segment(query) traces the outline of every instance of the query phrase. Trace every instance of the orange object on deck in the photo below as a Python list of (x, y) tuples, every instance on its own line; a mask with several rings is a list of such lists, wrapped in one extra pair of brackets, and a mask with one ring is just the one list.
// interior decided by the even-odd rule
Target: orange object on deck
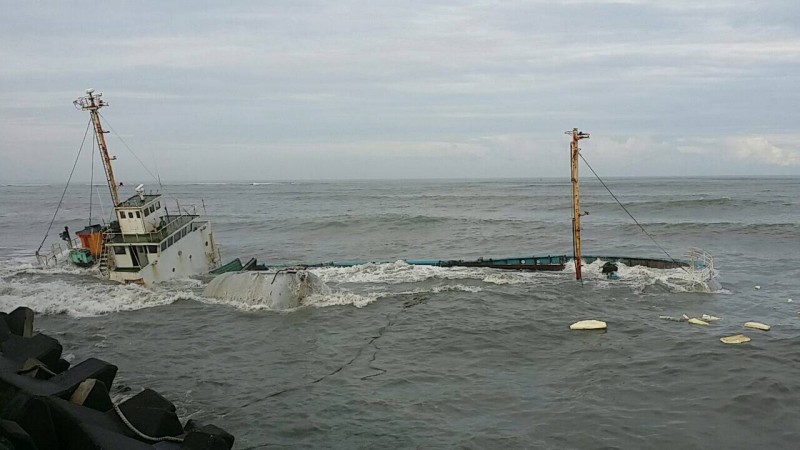
[(94, 258), (99, 258), (102, 251), (103, 239), (102, 226), (98, 224), (88, 226), (80, 231), (76, 232), (76, 234), (80, 239), (83, 248), (88, 249)]

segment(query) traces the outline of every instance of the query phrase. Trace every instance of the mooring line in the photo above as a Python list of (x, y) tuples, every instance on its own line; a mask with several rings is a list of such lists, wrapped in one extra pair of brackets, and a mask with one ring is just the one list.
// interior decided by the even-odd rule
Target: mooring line
[[(362, 346), (356, 351), (355, 355), (346, 362), (334, 370), (318, 378), (306, 383), (286, 388), (269, 394), (256, 400), (251, 401), (239, 407), (239, 409), (248, 407), (274, 397), (290, 392), (302, 389), (318, 383), (340, 372), (345, 368), (351, 365), (359, 358), (366, 348), (372, 345), (386, 334), (386, 331), (395, 325), (399, 314), (415, 306), (425, 303), (425, 299), (420, 299), (416, 298), (405, 302), (400, 310), (392, 314), (387, 314), (387, 323), (379, 329), (377, 335), (373, 336)], [(371, 364), (376, 358), (380, 347), (375, 346), (376, 350), (372, 355), (368, 365), (373, 370), (380, 372), (359, 378), (363, 381), (388, 373), (386, 369), (375, 367)]]
[(616, 196), (599, 176), (596, 172), (580, 152), (578, 154), (587, 166), (602, 185), (609, 193), (616, 202), (639, 227), (645, 235), (647, 235), (656, 246), (674, 263), (684, 271), (689, 272), (685, 268), (662, 247), (655, 239), (638, 221), (619, 200)]

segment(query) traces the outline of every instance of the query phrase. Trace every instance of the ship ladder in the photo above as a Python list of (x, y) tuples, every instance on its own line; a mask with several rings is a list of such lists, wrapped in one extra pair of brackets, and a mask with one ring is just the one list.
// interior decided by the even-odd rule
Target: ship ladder
[(108, 233), (103, 233), (103, 241), (102, 248), (98, 263), (98, 268), (100, 272), (104, 277), (108, 277), (110, 272), (109, 255), (110, 247), (107, 243), (110, 241), (110, 237)]

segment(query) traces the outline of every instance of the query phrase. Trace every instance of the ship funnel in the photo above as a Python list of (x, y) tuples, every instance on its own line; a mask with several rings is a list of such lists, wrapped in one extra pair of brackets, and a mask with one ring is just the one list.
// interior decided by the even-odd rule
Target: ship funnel
[(140, 199), (140, 200), (144, 201), (144, 186), (143, 184), (139, 184), (135, 189), (135, 191), (138, 195)]

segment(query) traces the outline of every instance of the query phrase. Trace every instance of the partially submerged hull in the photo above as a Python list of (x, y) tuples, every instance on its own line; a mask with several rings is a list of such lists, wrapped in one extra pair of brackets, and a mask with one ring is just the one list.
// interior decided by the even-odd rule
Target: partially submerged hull
[(330, 292), (326, 285), (315, 275), (306, 270), (299, 269), (295, 270), (267, 270), (227, 272), (219, 275), (210, 282), (204, 290), (204, 296), (242, 304), (252, 307), (261, 307), (273, 310), (284, 310), (298, 307), (308, 297), (313, 294), (325, 294)]

